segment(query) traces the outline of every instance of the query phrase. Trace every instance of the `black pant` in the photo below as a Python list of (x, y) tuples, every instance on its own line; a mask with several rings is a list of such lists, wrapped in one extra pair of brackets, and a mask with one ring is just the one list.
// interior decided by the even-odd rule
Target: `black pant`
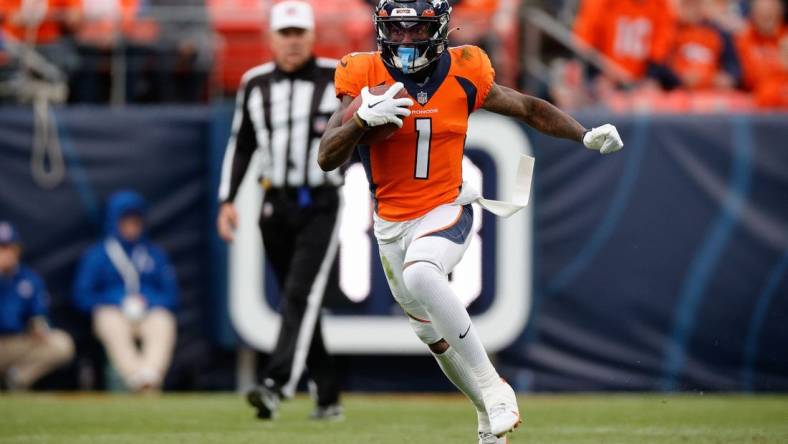
[[(267, 257), (276, 275), (281, 293), (282, 323), (278, 341), (262, 377), (272, 379), (278, 389), (290, 380), (298, 343), (305, 340), (299, 336), (311, 335), (305, 364), (310, 377), (317, 385), (318, 405), (325, 406), (338, 402), (339, 391), (334, 360), (327, 352), (323, 342), (320, 313), (327, 276), (317, 276), (321, 273), (332, 273), (334, 257), (327, 257), (329, 246), (332, 242), (339, 204), (338, 191), (335, 187), (322, 187), (306, 190), (273, 188), (267, 191), (259, 221)], [(314, 306), (308, 307), (308, 299), (317, 278), (323, 285), (314, 296)], [(304, 319), (314, 321), (314, 328), (301, 328)]]

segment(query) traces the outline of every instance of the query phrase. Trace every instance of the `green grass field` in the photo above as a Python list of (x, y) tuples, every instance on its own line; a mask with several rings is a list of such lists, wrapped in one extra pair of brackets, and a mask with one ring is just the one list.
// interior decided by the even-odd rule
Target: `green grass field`
[[(458, 443), (475, 443), (475, 415), (466, 401), (458, 396), (429, 396), (349, 395), (344, 398), (347, 420), (335, 423), (318, 423), (306, 419), (312, 406), (309, 399), (300, 397), (285, 404), (277, 421), (264, 422), (254, 419), (252, 413), (239, 396), (227, 394), (166, 395), (161, 397), (88, 394), (0, 396), (0, 443), (131, 443), (149, 444), (162, 443), (306, 443), (373, 443), (377, 444)], [(788, 396), (613, 395), (588, 395), (524, 396), (519, 399), (524, 423), (510, 438), (511, 443), (589, 444), (706, 443), (788, 443)]]

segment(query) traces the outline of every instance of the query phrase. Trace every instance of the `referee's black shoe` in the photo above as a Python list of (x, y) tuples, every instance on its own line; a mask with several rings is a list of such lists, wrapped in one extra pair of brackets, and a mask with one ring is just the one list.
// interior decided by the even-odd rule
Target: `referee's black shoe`
[(278, 390), (272, 389), (263, 385), (261, 385), (247, 392), (246, 398), (249, 404), (257, 409), (257, 418), (265, 420), (270, 420), (275, 418), (281, 402), (281, 396)]

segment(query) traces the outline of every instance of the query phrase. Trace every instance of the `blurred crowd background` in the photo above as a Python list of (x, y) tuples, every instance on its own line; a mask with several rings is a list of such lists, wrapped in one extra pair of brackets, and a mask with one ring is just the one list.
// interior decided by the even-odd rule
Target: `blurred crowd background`
[[(550, 99), (569, 110), (604, 106), (615, 111), (642, 110), (676, 112), (751, 111), (755, 109), (788, 108), (788, 35), (785, 24), (786, 9), (784, 0), (458, 0), (454, 2), (452, 44), (474, 43), (482, 46), (491, 54), (499, 82)], [(41, 90), (40, 80), (56, 87), (49, 89), (53, 97), (73, 103), (185, 103), (204, 102), (233, 95), (244, 71), (270, 57), (266, 36), (270, 0), (0, 0), (0, 93), (5, 101), (27, 100)], [(374, 0), (321, 0), (317, 6), (318, 54), (338, 58), (348, 52), (375, 49), (371, 10)]]

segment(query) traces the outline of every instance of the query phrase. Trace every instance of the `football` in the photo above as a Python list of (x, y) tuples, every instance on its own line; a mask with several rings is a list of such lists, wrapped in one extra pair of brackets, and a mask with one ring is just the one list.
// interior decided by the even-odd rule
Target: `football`
[[(370, 128), (358, 143), (366, 145), (382, 142), (392, 136), (399, 128), (394, 124), (390, 124), (392, 123)], [(351, 103), (345, 111), (342, 121), (343, 124), (352, 119), (354, 114), (358, 109), (363, 101), (360, 94)], [(377, 95), (381, 95), (387, 91), (390, 85), (378, 85), (369, 89), (372, 94)], [(404, 88), (394, 97), (399, 98), (406, 98), (410, 96)]]

